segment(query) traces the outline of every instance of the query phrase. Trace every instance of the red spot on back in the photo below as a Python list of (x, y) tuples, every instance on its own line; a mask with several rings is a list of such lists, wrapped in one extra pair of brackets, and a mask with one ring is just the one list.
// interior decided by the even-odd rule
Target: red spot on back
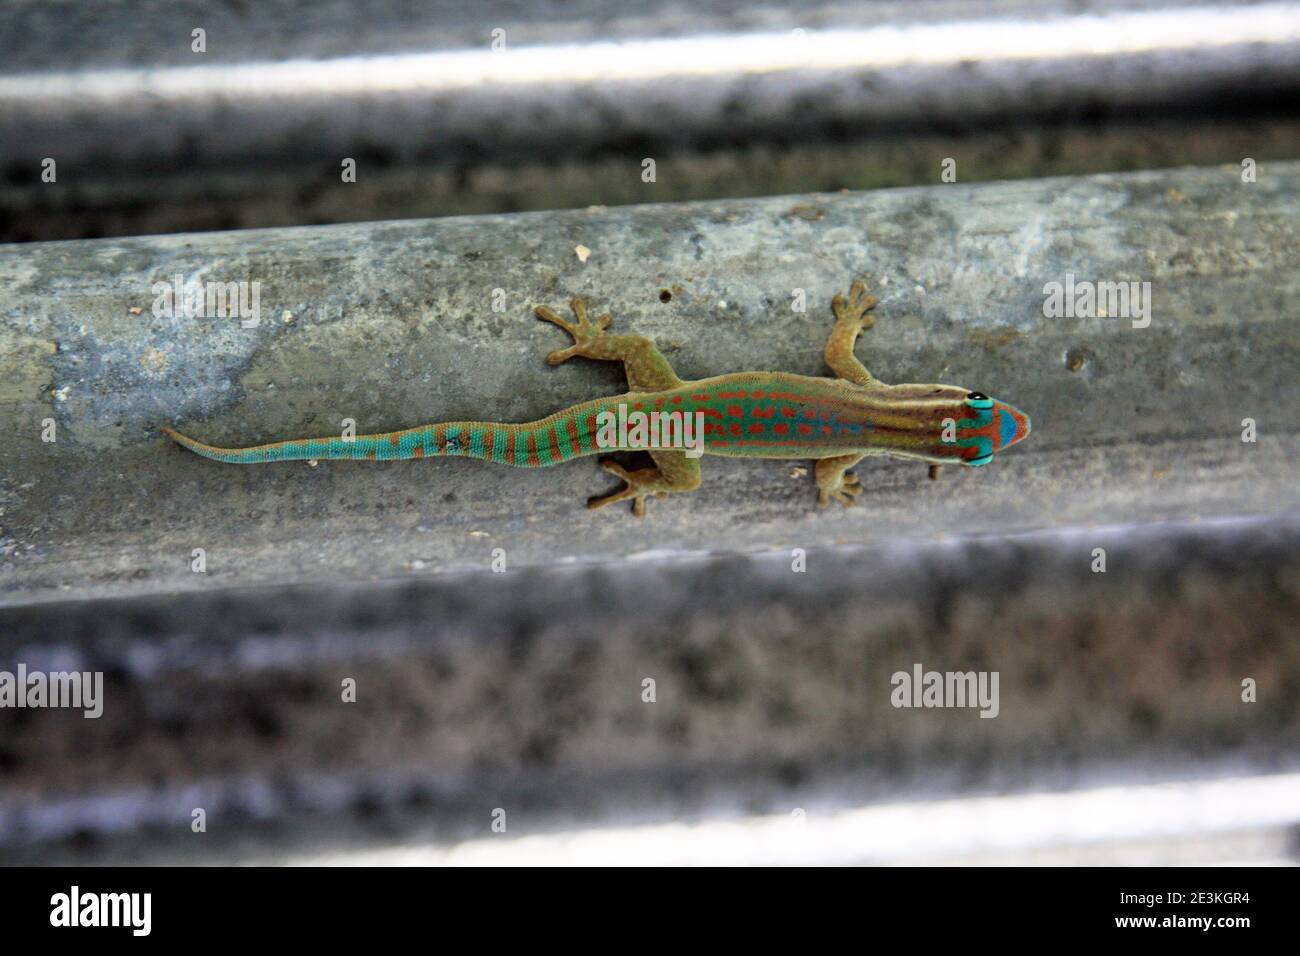
[(742, 426), (738, 423), (732, 423), (730, 426), (730, 433), (737, 436), (742, 433)]
[(727, 414), (732, 417), (738, 418), (743, 416), (743, 410), (741, 406), (731, 405), (727, 409)]
[(798, 430), (801, 435), (810, 435), (814, 432), (812, 426), (807, 424), (798, 424)]
[(789, 424), (783, 423), (778, 423), (773, 426), (775, 433), (779, 435), (786, 435), (789, 431)]
[(765, 426), (759, 422), (754, 422), (749, 427), (748, 431), (752, 434), (762, 433)]

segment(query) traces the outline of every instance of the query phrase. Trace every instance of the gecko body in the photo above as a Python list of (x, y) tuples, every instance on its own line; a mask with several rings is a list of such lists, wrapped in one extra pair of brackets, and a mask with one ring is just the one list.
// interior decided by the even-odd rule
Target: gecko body
[[(877, 300), (856, 282), (847, 297), (835, 296), (832, 305), (836, 320), (824, 354), (836, 378), (759, 371), (731, 373), (692, 381), (681, 380), (651, 341), (639, 335), (609, 334), (610, 315), (591, 321), (581, 297), (570, 302), (576, 320), (570, 323), (545, 306), (536, 308), (537, 317), (565, 329), (575, 344), (547, 355), (553, 366), (575, 357), (624, 362), (630, 392), (581, 403), (534, 422), (449, 421), (372, 435), (299, 439), (236, 449), (209, 446), (166, 427), (162, 430), (184, 447), (215, 461), (241, 464), (320, 459), (392, 460), (431, 457), (465, 457), (524, 467), (543, 467), (613, 450), (600, 442), (602, 416), (629, 412), (694, 415), (703, 422), (702, 451), (710, 455), (774, 459), (815, 459), (819, 501), (852, 504), (863, 488), (850, 469), (865, 456), (884, 455), (939, 465), (981, 466), (1029, 434), (1032, 423), (1019, 409), (963, 387), (933, 384), (886, 385), (874, 378), (853, 354), (856, 337), (873, 323), (871, 311)], [(700, 461), (679, 448), (650, 448), (654, 466), (630, 470), (610, 460), (601, 465), (625, 481), (622, 490), (590, 500), (591, 508), (631, 499), (636, 515), (644, 515), (646, 497), (694, 490), (700, 483)]]

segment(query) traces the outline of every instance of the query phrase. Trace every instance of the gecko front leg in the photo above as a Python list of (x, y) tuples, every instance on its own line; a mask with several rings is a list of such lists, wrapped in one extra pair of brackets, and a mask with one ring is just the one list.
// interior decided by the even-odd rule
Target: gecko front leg
[(858, 280), (852, 284), (848, 298), (837, 294), (832, 301), (832, 308), (837, 320), (827, 343), (824, 354), (827, 364), (838, 377), (863, 386), (872, 386), (880, 384), (854, 354), (855, 341), (862, 330), (872, 327), (874, 320), (870, 310), (878, 303), (876, 297), (869, 295), (864, 284)]

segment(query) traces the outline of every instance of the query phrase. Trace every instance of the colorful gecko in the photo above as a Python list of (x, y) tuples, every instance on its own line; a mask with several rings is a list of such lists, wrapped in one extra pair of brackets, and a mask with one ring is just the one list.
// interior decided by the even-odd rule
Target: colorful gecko
[[(544, 305), (536, 308), (537, 317), (560, 327), (572, 336), (574, 345), (548, 354), (546, 362), (555, 366), (576, 356), (624, 363), (630, 392), (579, 404), (534, 422), (515, 424), (478, 421), (445, 422), (373, 435), (292, 440), (237, 449), (211, 447), (167, 428), (161, 429), (178, 443), (207, 458), (232, 463), (327, 459), (391, 460), (443, 456), (466, 457), (525, 467), (549, 466), (614, 448), (601, 441), (603, 425), (620, 412), (682, 412), (703, 423), (702, 452), (718, 456), (777, 459), (816, 459), (815, 476), (821, 505), (833, 500), (850, 506), (863, 489), (850, 469), (867, 455), (887, 455), (930, 463), (932, 478), (944, 462), (979, 467), (1030, 433), (1030, 419), (1017, 408), (959, 386), (921, 384), (887, 385), (875, 379), (853, 354), (856, 338), (875, 321), (870, 311), (878, 300), (856, 281), (847, 297), (835, 295), (832, 305), (836, 320), (824, 353), (836, 379), (775, 372), (739, 372), (692, 381), (679, 379), (662, 353), (645, 336), (609, 334), (610, 314), (590, 322), (582, 297), (570, 301), (577, 322), (568, 322)], [(631, 498), (635, 515), (644, 516), (646, 497), (692, 491), (700, 486), (700, 460), (680, 446), (647, 448), (655, 465), (630, 470), (610, 460), (601, 464), (625, 483), (620, 490), (588, 501), (592, 509)]]

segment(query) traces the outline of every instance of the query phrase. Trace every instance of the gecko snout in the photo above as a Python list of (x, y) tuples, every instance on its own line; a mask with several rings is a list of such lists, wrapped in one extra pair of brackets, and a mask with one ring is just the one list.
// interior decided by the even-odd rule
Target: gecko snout
[(1032, 423), (1028, 416), (1016, 407), (999, 401), (995, 403), (995, 419), (998, 425), (997, 431), (998, 440), (994, 451), (1000, 451), (1022, 440), (1029, 435), (1032, 429)]

